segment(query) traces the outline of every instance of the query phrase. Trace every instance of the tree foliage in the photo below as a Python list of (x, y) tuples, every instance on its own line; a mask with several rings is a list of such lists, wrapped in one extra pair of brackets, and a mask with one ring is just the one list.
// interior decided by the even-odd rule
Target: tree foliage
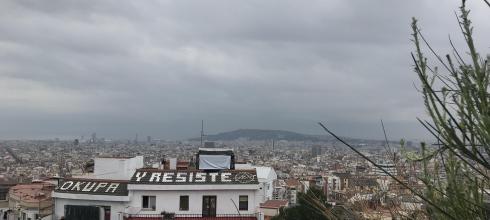
[[(424, 144), (422, 150), (423, 173), (420, 178), (426, 187), (424, 194), (434, 205), (427, 206), (426, 214), (429, 219), (488, 219), (488, 209), (484, 201), (484, 197), (489, 186), (490, 152), (490, 86), (490, 75), (489, 58), (483, 58), (476, 49), (473, 37), (473, 29), (464, 0), (457, 19), (467, 47), (465, 53), (458, 51), (451, 40), (449, 40), (452, 50), (452, 55), (448, 54), (443, 57), (437, 53), (423, 36), (415, 18), (412, 23), (413, 39), (415, 51), (412, 55), (414, 66), (421, 83), (421, 91), (426, 109), (432, 121), (419, 120), (422, 124), (438, 141), (438, 149), (429, 154)], [(442, 66), (442, 70), (429, 64), (429, 60), (424, 53), (422, 48), (428, 50), (430, 55)]]
[[(430, 121), (417, 119), (431, 133), (438, 143), (436, 149), (429, 149), (422, 142), (422, 152), (418, 155), (408, 152), (405, 157), (408, 161), (422, 163), (422, 173), (418, 178), (425, 186), (423, 190), (410, 186), (380, 167), (373, 161), (347, 143), (323, 125), (319, 123), (325, 131), (344, 144), (399, 183), (426, 204), (424, 209), (394, 214), (409, 219), (490, 219), (490, 115), (490, 56), (483, 58), (476, 48), (473, 37), (473, 28), (469, 17), (469, 13), (463, 0), (457, 20), (466, 44), (466, 50), (462, 53), (456, 49), (451, 39), (449, 41), (453, 53), (441, 57), (422, 35), (415, 18), (412, 23), (412, 34), (415, 50), (412, 54), (414, 69), (421, 82), (421, 92)], [(437, 66), (431, 64), (424, 53), (424, 49), (443, 67), (441, 72)], [(402, 153), (404, 152), (402, 140)]]

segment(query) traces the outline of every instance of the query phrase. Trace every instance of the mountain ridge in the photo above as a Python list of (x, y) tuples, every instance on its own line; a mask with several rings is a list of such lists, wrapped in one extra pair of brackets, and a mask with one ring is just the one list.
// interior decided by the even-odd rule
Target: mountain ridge
[[(313, 142), (332, 141), (337, 141), (333, 136), (329, 135), (318, 135), (302, 134), (302, 133), (284, 130), (268, 129), (237, 129), (230, 131), (223, 132), (216, 134), (210, 135), (206, 135), (205, 140), (208, 141), (231, 141), (239, 139), (251, 140), (260, 141), (267, 141), (274, 140), (278, 141), (282, 140), (293, 141), (309, 141)], [(381, 146), (385, 144), (385, 140), (376, 139), (358, 138), (340, 136), (343, 140), (357, 147), (367, 146), (366, 144), (370, 145), (374, 145)], [(187, 139), (193, 141), (199, 141), (200, 137)], [(400, 142), (389, 140), (389, 143), (395, 145)]]
[[(227, 141), (236, 140), (242, 138), (250, 140), (277, 140), (300, 141), (324, 141), (333, 140), (333, 137), (326, 135), (311, 135), (295, 132), (284, 130), (262, 129), (237, 129), (230, 131), (223, 132), (216, 134), (210, 135), (206, 135), (206, 140), (211, 141)], [(200, 140), (200, 138), (192, 138), (189, 140)]]

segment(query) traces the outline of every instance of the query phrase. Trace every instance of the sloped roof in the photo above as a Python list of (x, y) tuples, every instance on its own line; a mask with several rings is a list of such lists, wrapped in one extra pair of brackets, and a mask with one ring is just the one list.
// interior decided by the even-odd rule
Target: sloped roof
[(272, 208), (277, 209), (281, 207), (287, 206), (288, 204), (288, 200), (269, 200), (265, 202), (260, 204), (260, 207), (263, 208)]

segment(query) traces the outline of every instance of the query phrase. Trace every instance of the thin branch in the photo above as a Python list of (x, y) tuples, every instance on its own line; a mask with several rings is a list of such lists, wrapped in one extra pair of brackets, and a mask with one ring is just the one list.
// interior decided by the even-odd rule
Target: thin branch
[(484, 0), (484, 2), (488, 5), (486, 6), (490, 7), (490, 2), (488, 0)]
[(435, 204), (435, 203), (431, 201), (423, 195), (412, 188), (389, 172), (366, 156), (353, 147), (342, 139), (329, 130), (320, 122), (318, 124), (328, 133), (338, 140), (339, 141), (348, 147), (360, 156), (365, 159), (373, 165), (389, 176), (401, 185), (423, 200), (433, 207), (439, 211), (447, 217), (451, 219), (456, 220), (456, 218), (451, 215), (443, 209)]
[[(440, 142), (447, 146), (447, 143), (443, 142), (439, 137), (439, 131), (429, 123), (427, 122), (424, 123), (423, 121), (418, 118), (417, 119), (433, 136)], [(464, 156), (459, 155), (455, 150), (450, 147), (447, 147), (447, 150), (448, 149), (453, 153), (460, 159), (464, 162), (474, 170), (487, 179), (489, 179), (489, 177), (482, 172), (469, 162), (462, 157)], [(437, 132), (438, 134), (434, 133)]]
[(451, 73), (453, 73), (449, 67), (447, 65), (442, 59), (434, 50), (430, 45), (421, 32), (417, 27), (417, 31), (419, 35), (429, 49), (432, 53), (437, 59), (446, 69), (448, 71)]
[[(459, 59), (457, 59), (461, 66), (462, 65), (466, 66), (466, 64), (460, 55), (457, 49), (456, 49), (450, 36), (447, 38), (449, 38), (449, 42), (453, 50), (453, 52), (457, 55), (455, 56)], [(456, 13), (456, 17), (457, 19), (457, 15)], [(459, 23), (459, 20), (458, 21)]]
[[(471, 142), (471, 140), (464, 131), (464, 130), (461, 126), (457, 121), (451, 112), (449, 111), (444, 103), (436, 93), (434, 92), (429, 83), (425, 77), (421, 76), (420, 78), (423, 83), (425, 88), (431, 93), (442, 108), (448, 115), (451, 120), (461, 132), (463, 138)], [(481, 159), (477, 156), (468, 151), (464, 146), (461, 150), (465, 151), (466, 154), (471, 156), (471, 159), (473, 159), (477, 161), (488, 169), (490, 169), (490, 165), (488, 162)], [(417, 71), (420, 72), (422, 71), (419, 66), (415, 57), (412, 52), (411, 56), (416, 66)]]
[(392, 150), (389, 144), (389, 143), (386, 132), (383, 121), (381, 118), (381, 124), (384, 135), (386, 145), (388, 149), (386, 149), (386, 146), (385, 148), (388, 152), (390, 158), (393, 157), (392, 159), (394, 164), (395, 162), (395, 165), (397, 161), (396, 160), (395, 152), (393, 151)]

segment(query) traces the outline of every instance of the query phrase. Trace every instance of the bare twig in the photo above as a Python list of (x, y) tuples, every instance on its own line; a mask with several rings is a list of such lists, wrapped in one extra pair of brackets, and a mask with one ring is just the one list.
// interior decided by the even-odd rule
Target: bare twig
[(486, 6), (490, 7), (490, 2), (488, 0), (484, 0), (484, 2), (488, 5)]
[(439, 211), (443, 214), (450, 219), (456, 220), (456, 218), (451, 215), (443, 209), (430, 200), (422, 194), (416, 191), (416, 190), (409, 186), (405, 183), (386, 170), (381, 166), (376, 163), (368, 157), (363, 154), (346, 142), (328, 129), (320, 122), (318, 124), (328, 133), (334, 137), (336, 139), (348, 147), (352, 150), (357, 154), (379, 169), (401, 185), (420, 198)]

